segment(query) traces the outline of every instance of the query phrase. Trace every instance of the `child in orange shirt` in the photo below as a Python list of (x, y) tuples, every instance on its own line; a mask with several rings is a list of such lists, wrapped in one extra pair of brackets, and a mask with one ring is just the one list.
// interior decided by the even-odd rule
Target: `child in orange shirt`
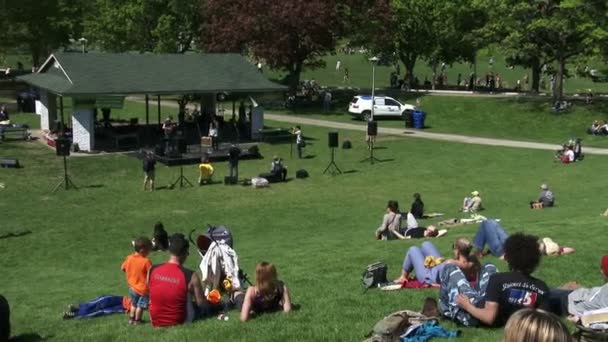
[(141, 318), (144, 310), (147, 309), (149, 300), (148, 296), (147, 277), (149, 271), (152, 266), (151, 262), (147, 257), (152, 247), (151, 241), (145, 237), (141, 237), (134, 241), (134, 248), (136, 252), (126, 257), (120, 269), (125, 272), (127, 282), (129, 286), (129, 296), (131, 303), (129, 314), (129, 324), (137, 324), (141, 323)]

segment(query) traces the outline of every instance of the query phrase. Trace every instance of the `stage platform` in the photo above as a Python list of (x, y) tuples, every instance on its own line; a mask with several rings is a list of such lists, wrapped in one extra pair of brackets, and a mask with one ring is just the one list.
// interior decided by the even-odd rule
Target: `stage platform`
[[(200, 164), (203, 157), (208, 156), (211, 162), (222, 162), (228, 160), (228, 152), (232, 144), (221, 144), (218, 149), (213, 149), (206, 147), (201, 147), (198, 145), (189, 145), (186, 153), (166, 156), (167, 155), (155, 155), (156, 160), (161, 163), (168, 166), (190, 165), (195, 164)], [(245, 143), (237, 145), (241, 150), (241, 154), (238, 160), (255, 159), (260, 159), (263, 157), (259, 152), (258, 144)]]

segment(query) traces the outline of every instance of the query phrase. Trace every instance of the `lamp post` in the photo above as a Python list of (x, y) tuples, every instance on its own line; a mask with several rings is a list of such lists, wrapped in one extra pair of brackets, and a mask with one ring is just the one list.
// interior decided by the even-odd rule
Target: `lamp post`
[(375, 71), (376, 65), (379, 60), (378, 56), (373, 56), (375, 57), (369, 58), (369, 60), (372, 64), (372, 99), (371, 116), (369, 121), (373, 121), (374, 120), (375, 108)]
[(77, 41), (81, 44), (82, 48), (82, 53), (85, 53), (86, 43), (89, 41), (86, 38), (82, 37)]

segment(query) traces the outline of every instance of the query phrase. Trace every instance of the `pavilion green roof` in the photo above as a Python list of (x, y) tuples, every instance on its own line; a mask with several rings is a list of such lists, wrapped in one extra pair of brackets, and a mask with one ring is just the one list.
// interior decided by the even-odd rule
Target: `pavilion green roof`
[(261, 92), (284, 91), (288, 88), (268, 80), (249, 62), (239, 54), (137, 54), (131, 53), (115, 54), (93, 53), (56, 53), (51, 55), (37, 73), (18, 77), (23, 81), (56, 94), (68, 96), (121, 95), (144, 94), (156, 95), (237, 92), (246, 93)]

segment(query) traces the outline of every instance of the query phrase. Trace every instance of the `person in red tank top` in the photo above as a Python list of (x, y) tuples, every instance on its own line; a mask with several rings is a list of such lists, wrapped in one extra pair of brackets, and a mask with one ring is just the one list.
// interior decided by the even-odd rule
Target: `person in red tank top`
[(189, 305), (192, 305), (192, 297), (194, 297), (198, 309), (192, 312), (202, 313), (201, 309), (209, 305), (204, 296), (199, 276), (194, 272), (182, 266), (189, 254), (189, 244), (184, 235), (178, 233), (171, 236), (169, 240), (169, 251), (171, 255), (169, 261), (160, 265), (153, 266), (148, 275), (148, 280), (150, 303), (149, 313), (153, 327), (165, 327), (183, 324), (188, 320), (188, 312)]

